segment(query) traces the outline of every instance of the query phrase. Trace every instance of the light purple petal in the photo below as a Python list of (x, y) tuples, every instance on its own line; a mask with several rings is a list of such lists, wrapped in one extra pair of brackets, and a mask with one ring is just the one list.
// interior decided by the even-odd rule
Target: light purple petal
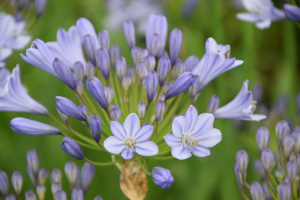
[(142, 142), (150, 139), (151, 135), (152, 135), (154, 126), (148, 125), (144, 125), (146, 126), (142, 126), (138, 132), (137, 131), (136, 135), (133, 136), (134, 140), (138, 142)]
[(136, 153), (143, 156), (152, 156), (157, 154), (159, 149), (158, 150), (158, 146), (153, 142), (151, 141), (147, 141), (145, 142), (141, 142), (136, 144)]
[(130, 137), (134, 137), (132, 136), (136, 135), (140, 128), (140, 122), (138, 116), (134, 113), (132, 113), (128, 115), (124, 122), (123, 126), (127, 136)]
[(195, 123), (198, 117), (198, 112), (196, 108), (194, 106), (190, 105), (190, 106), (187, 110), (185, 114), (185, 116), (187, 123), (186, 132), (191, 132), (193, 129), (195, 125)]
[(212, 147), (219, 143), (220, 142), (222, 138), (222, 134), (221, 134), (220, 130), (214, 128), (209, 130), (208, 130), (204, 132), (197, 138), (198, 140), (198, 145), (205, 147)]
[(134, 154), (134, 149), (132, 148), (127, 147), (129, 146), (125, 146), (125, 148), (122, 152), (121, 155), (124, 160), (128, 160), (132, 159), (132, 158)]
[(182, 160), (186, 159), (192, 156), (192, 153), (186, 150), (183, 145), (181, 145), (173, 147), (171, 152), (173, 157), (178, 158), (176, 159)]
[(262, 19), (257, 15), (252, 13), (239, 13), (236, 15), (237, 19), (249, 22), (256, 22)]
[(172, 133), (177, 137), (181, 137), (182, 133), (186, 130), (187, 125), (186, 118), (183, 116), (179, 116), (175, 118), (172, 124)]
[(123, 124), (118, 123), (120, 122), (115, 121), (111, 121), (111, 130), (114, 136), (121, 140), (125, 141), (126, 135), (126, 133), (122, 125)]
[(271, 21), (272, 23), (271, 19), (267, 19), (256, 23), (256, 27), (260, 29), (265, 29), (270, 27), (271, 25)]
[(166, 134), (168, 135), (164, 136), (164, 140), (166, 141), (167, 145), (171, 147), (172, 148), (181, 144), (180, 138), (176, 137), (172, 134)]
[(192, 152), (193, 155), (199, 157), (203, 157), (210, 156), (210, 150), (204, 147), (202, 147), (198, 145), (196, 149)]
[(195, 123), (194, 129), (192, 130), (190, 134), (193, 135), (199, 135), (205, 130), (213, 128), (214, 119), (214, 115), (208, 113), (204, 113), (200, 115), (199, 115)]
[(108, 137), (104, 142), (104, 145), (105, 149), (111, 153), (115, 154), (119, 154), (120, 153), (125, 149), (125, 145), (124, 141), (121, 140), (113, 136)]
[(253, 121), (259, 121), (267, 118), (266, 117), (265, 115), (257, 114), (254, 114), (250, 115), (250, 116)]

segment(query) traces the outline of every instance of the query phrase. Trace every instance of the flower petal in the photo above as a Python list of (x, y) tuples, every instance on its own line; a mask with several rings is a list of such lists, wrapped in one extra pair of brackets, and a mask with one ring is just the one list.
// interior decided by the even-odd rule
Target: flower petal
[(122, 125), (123, 124), (118, 123), (120, 122), (115, 121), (111, 121), (111, 130), (114, 136), (121, 140), (125, 141), (126, 135), (126, 133)]
[(239, 13), (235, 16), (240, 20), (241, 20), (249, 22), (256, 22), (262, 19), (257, 15), (252, 13)]
[(269, 19), (267, 19), (256, 23), (256, 27), (259, 29), (263, 29), (268, 28), (271, 26), (271, 22), (273, 22)]
[(164, 136), (164, 139), (168, 146), (172, 148), (181, 144), (180, 142), (180, 138), (176, 137), (174, 136), (176, 135), (170, 134), (166, 134), (168, 135)]
[(124, 125), (123, 123), (124, 129), (125, 131), (127, 136), (129, 137), (133, 137), (138, 132), (140, 128), (140, 122), (138, 116), (134, 113), (130, 113), (132, 114), (129, 114), (125, 120)]
[(199, 157), (203, 157), (210, 156), (210, 150), (204, 147), (202, 147), (198, 145), (196, 149), (192, 152), (193, 155)]
[(204, 132), (197, 138), (198, 140), (198, 145), (205, 147), (212, 147), (219, 143), (220, 142), (222, 138), (222, 134), (221, 134), (220, 130), (214, 128), (209, 130), (208, 130)]
[(111, 153), (116, 154), (118, 154), (122, 152), (125, 148), (125, 146), (124, 141), (121, 140), (113, 136), (108, 137), (104, 142), (104, 145), (105, 149)]
[(192, 156), (191, 152), (187, 151), (184, 147), (183, 145), (179, 145), (174, 147), (173, 147), (171, 152), (173, 157), (178, 158), (176, 159), (182, 160), (186, 159)]
[(187, 110), (185, 114), (185, 116), (187, 123), (186, 132), (191, 132), (193, 129), (195, 125), (195, 123), (197, 119), (198, 115), (198, 111), (197, 110), (194, 106), (190, 105), (190, 106)]
[(200, 135), (204, 130), (213, 128), (214, 118), (215, 117), (211, 114), (207, 113), (202, 113), (204, 114), (199, 115), (195, 123), (194, 129), (192, 130), (191, 135)]
[(151, 135), (152, 135), (154, 126), (149, 125), (146, 125), (142, 126), (138, 132), (137, 131), (136, 135), (133, 136), (134, 140), (138, 142), (142, 142), (150, 139)]
[(158, 150), (158, 146), (153, 142), (151, 141), (147, 141), (145, 142), (141, 142), (136, 144), (136, 153), (143, 156), (152, 156), (157, 154), (159, 149)]
[(257, 114), (254, 114), (250, 115), (250, 116), (253, 121), (259, 121), (264, 119), (267, 117), (265, 115)]
[(172, 124), (172, 133), (177, 137), (181, 137), (182, 133), (186, 130), (187, 125), (186, 118), (183, 116), (179, 116), (175, 118)]
[(127, 145), (123, 151), (122, 150), (121, 156), (122, 156), (124, 160), (128, 160), (132, 159), (132, 158), (134, 154), (134, 149), (133, 148), (129, 148)]

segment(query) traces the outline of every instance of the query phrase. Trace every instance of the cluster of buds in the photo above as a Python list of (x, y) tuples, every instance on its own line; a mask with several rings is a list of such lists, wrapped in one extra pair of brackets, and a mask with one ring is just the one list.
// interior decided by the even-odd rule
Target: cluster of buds
[[(288, 123), (285, 121), (279, 121), (275, 127), (277, 146), (277, 156), (275, 156), (273, 151), (268, 148), (270, 137), (270, 133), (268, 129), (264, 127), (260, 127), (257, 131), (256, 135), (256, 139), (258, 150), (260, 151), (261, 159), (255, 160), (254, 167), (257, 173), (263, 182), (263, 188), (257, 181), (249, 185), (246, 180), (247, 170), (249, 162), (248, 154), (243, 150), (238, 151), (236, 155), (236, 163), (234, 167), (239, 187), (244, 199), (248, 199), (244, 191), (245, 185), (250, 191), (251, 195), (254, 200), (263, 199), (285, 200), (296, 199), (300, 198), (299, 189), (300, 161), (300, 157), (299, 153), (300, 149), (300, 132), (297, 127), (293, 133), (291, 133)], [(277, 162), (277, 168), (274, 170), (276, 164)], [(274, 175), (271, 173), (275, 171)], [(275, 174), (277, 181), (274, 177)]]

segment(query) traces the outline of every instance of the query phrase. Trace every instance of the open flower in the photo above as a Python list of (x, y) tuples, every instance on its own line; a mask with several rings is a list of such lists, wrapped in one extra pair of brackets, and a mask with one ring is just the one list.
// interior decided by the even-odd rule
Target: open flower
[(153, 142), (149, 140), (153, 132), (153, 126), (149, 125), (145, 125), (140, 128), (140, 122), (138, 116), (134, 113), (132, 113), (127, 116), (123, 125), (116, 121), (111, 121), (111, 130), (114, 136), (108, 137), (104, 142), (104, 146), (106, 150), (114, 154), (118, 154), (121, 153), (121, 156), (126, 160), (130, 160), (133, 156), (135, 151), (138, 155), (147, 156), (152, 156), (158, 153), (158, 149), (157, 145)]
[(271, 0), (242, 0), (243, 5), (245, 9), (249, 11), (251, 13), (239, 13), (237, 14), (237, 18), (244, 21), (251, 22), (255, 23), (257, 28), (262, 29), (269, 28), (272, 22), (282, 20), (286, 18), (284, 11), (276, 8)]
[(266, 116), (264, 115), (257, 114), (253, 114), (256, 108), (256, 101), (253, 100), (253, 96), (251, 91), (248, 91), (248, 80), (246, 80), (243, 84), (243, 86), (238, 95), (230, 102), (226, 105), (222, 107), (217, 109), (214, 115), (216, 119), (217, 118), (226, 118), (243, 120), (258, 121), (259, 121), (266, 118)]
[(21, 84), (19, 72), (19, 65), (17, 65), (14, 69), (11, 75), (7, 78), (7, 82), (3, 89), (1, 87), (0, 92), (0, 111), (4, 111), (25, 112), (39, 114), (43, 115), (47, 113), (47, 109), (45, 107), (34, 100), (28, 95), (26, 90)]
[(211, 114), (205, 113), (198, 116), (198, 112), (196, 108), (191, 105), (186, 112), (185, 116), (180, 116), (175, 118), (172, 125), (172, 134), (165, 135), (164, 139), (168, 145), (172, 148), (172, 156), (180, 160), (186, 159), (192, 156), (192, 154), (198, 157), (202, 157), (209, 156), (210, 152), (209, 148), (214, 146), (220, 142), (222, 137), (221, 132), (217, 129), (213, 128), (214, 116)]

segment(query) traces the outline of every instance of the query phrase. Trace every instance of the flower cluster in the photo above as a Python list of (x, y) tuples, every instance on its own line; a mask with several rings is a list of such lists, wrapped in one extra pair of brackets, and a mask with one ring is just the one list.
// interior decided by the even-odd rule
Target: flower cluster
[[(297, 187), (299, 181), (300, 157), (299, 153), (300, 149), (300, 133), (298, 128), (291, 134), (290, 128), (287, 122), (285, 120), (278, 122), (275, 128), (277, 145), (277, 160), (272, 150), (268, 149), (270, 138), (270, 133), (268, 129), (264, 127), (259, 128), (256, 133), (256, 141), (259, 152), (260, 150), (261, 159), (255, 160), (254, 167), (257, 173), (263, 182), (263, 188), (258, 182), (254, 182), (251, 186), (247, 183), (246, 178), (249, 161), (248, 154), (243, 150), (238, 151), (236, 155), (236, 163), (234, 167), (239, 187), (244, 199), (248, 199), (244, 191), (245, 186), (249, 189), (253, 199), (273, 199), (288, 200), (292, 198), (298, 199), (299, 195)], [(277, 161), (277, 168), (275, 172), (277, 182), (273, 176), (272, 172)]]
[[(20, 134), (31, 135), (60, 135), (64, 137), (61, 146), (62, 150), (73, 157), (98, 166), (116, 165), (121, 171), (120, 185), (125, 195), (131, 198), (144, 198), (146, 194), (147, 182), (146, 175), (151, 175), (155, 184), (164, 189), (169, 188), (174, 180), (169, 170), (161, 167), (154, 168), (151, 173), (147, 170), (146, 159), (168, 159), (174, 157), (180, 160), (186, 159), (192, 156), (203, 157), (211, 155), (209, 149), (221, 141), (221, 132), (213, 127), (214, 118), (226, 118), (258, 121), (266, 117), (261, 115), (254, 115), (255, 105), (252, 94), (248, 89), (248, 80), (244, 85), (237, 97), (226, 106), (219, 108), (219, 100), (215, 95), (208, 105), (208, 113), (199, 114), (196, 108), (192, 104), (196, 102), (202, 90), (218, 75), (242, 64), (244, 62), (230, 57), (230, 45), (218, 45), (214, 39), (210, 38), (205, 43), (206, 52), (200, 61), (197, 56), (190, 56), (185, 61), (178, 59), (183, 38), (182, 33), (178, 28), (172, 30), (169, 37), (169, 53), (165, 51), (167, 42), (168, 24), (165, 16), (152, 14), (148, 19), (146, 29), (146, 49), (137, 47), (134, 23), (128, 20), (123, 23), (123, 31), (131, 53), (132, 58), (122, 57), (120, 47), (116, 44), (111, 46), (108, 30), (100, 30), (97, 35), (94, 28), (88, 19), (81, 18), (67, 31), (60, 28), (57, 33), (57, 41), (46, 43), (39, 39), (35, 39), (22, 57), (25, 61), (51, 74), (68, 86), (75, 93), (78, 103), (74, 103), (66, 97), (56, 96), (55, 101), (57, 110), (63, 122), (58, 120), (48, 112), (46, 108), (30, 98), (21, 84), (19, 76), (19, 67), (15, 68), (11, 76), (6, 70), (3, 75), (8, 77), (4, 87), (2, 99), (4, 106), (0, 106), (1, 111), (19, 111), (40, 114), (48, 117), (60, 125), (60, 129), (46, 124), (23, 118), (15, 118), (10, 122), (11, 129)], [(111, 154), (112, 160), (108, 162), (95, 162), (88, 159), (82, 150), (81, 146)], [(77, 131), (72, 128), (70, 117), (81, 121), (90, 137)], [(140, 182), (132, 180), (134, 174), (140, 174)], [(132, 190), (128, 193), (128, 185), (137, 184)], [(163, 156), (171, 152), (171, 156)], [(82, 46), (85, 48), (86, 58)]]
[[(59, 169), (53, 169), (50, 175), (47, 168), (40, 168), (37, 154), (35, 150), (32, 149), (27, 152), (27, 173), (35, 191), (29, 190), (25, 191), (25, 199), (29, 200), (33, 200), (37, 199), (43, 200), (45, 199), (46, 189), (45, 184), (49, 175), (49, 177), (51, 184), (51, 191), (53, 195), (53, 199), (58, 200), (66, 200), (67, 196), (66, 192), (62, 188), (61, 182), (62, 174)], [(70, 186), (71, 200), (83, 200), (85, 196), (89, 189), (91, 183), (93, 179), (95, 172), (95, 167), (88, 163), (84, 164), (81, 171), (74, 162), (67, 162), (64, 167), (64, 170)], [(23, 176), (17, 171), (14, 171), (11, 178), (11, 181), (15, 194), (9, 194), (9, 180), (7, 174), (3, 171), (0, 170), (0, 199), (11, 200), (22, 199)], [(96, 200), (102, 200), (101, 196), (98, 196), (93, 199)]]

